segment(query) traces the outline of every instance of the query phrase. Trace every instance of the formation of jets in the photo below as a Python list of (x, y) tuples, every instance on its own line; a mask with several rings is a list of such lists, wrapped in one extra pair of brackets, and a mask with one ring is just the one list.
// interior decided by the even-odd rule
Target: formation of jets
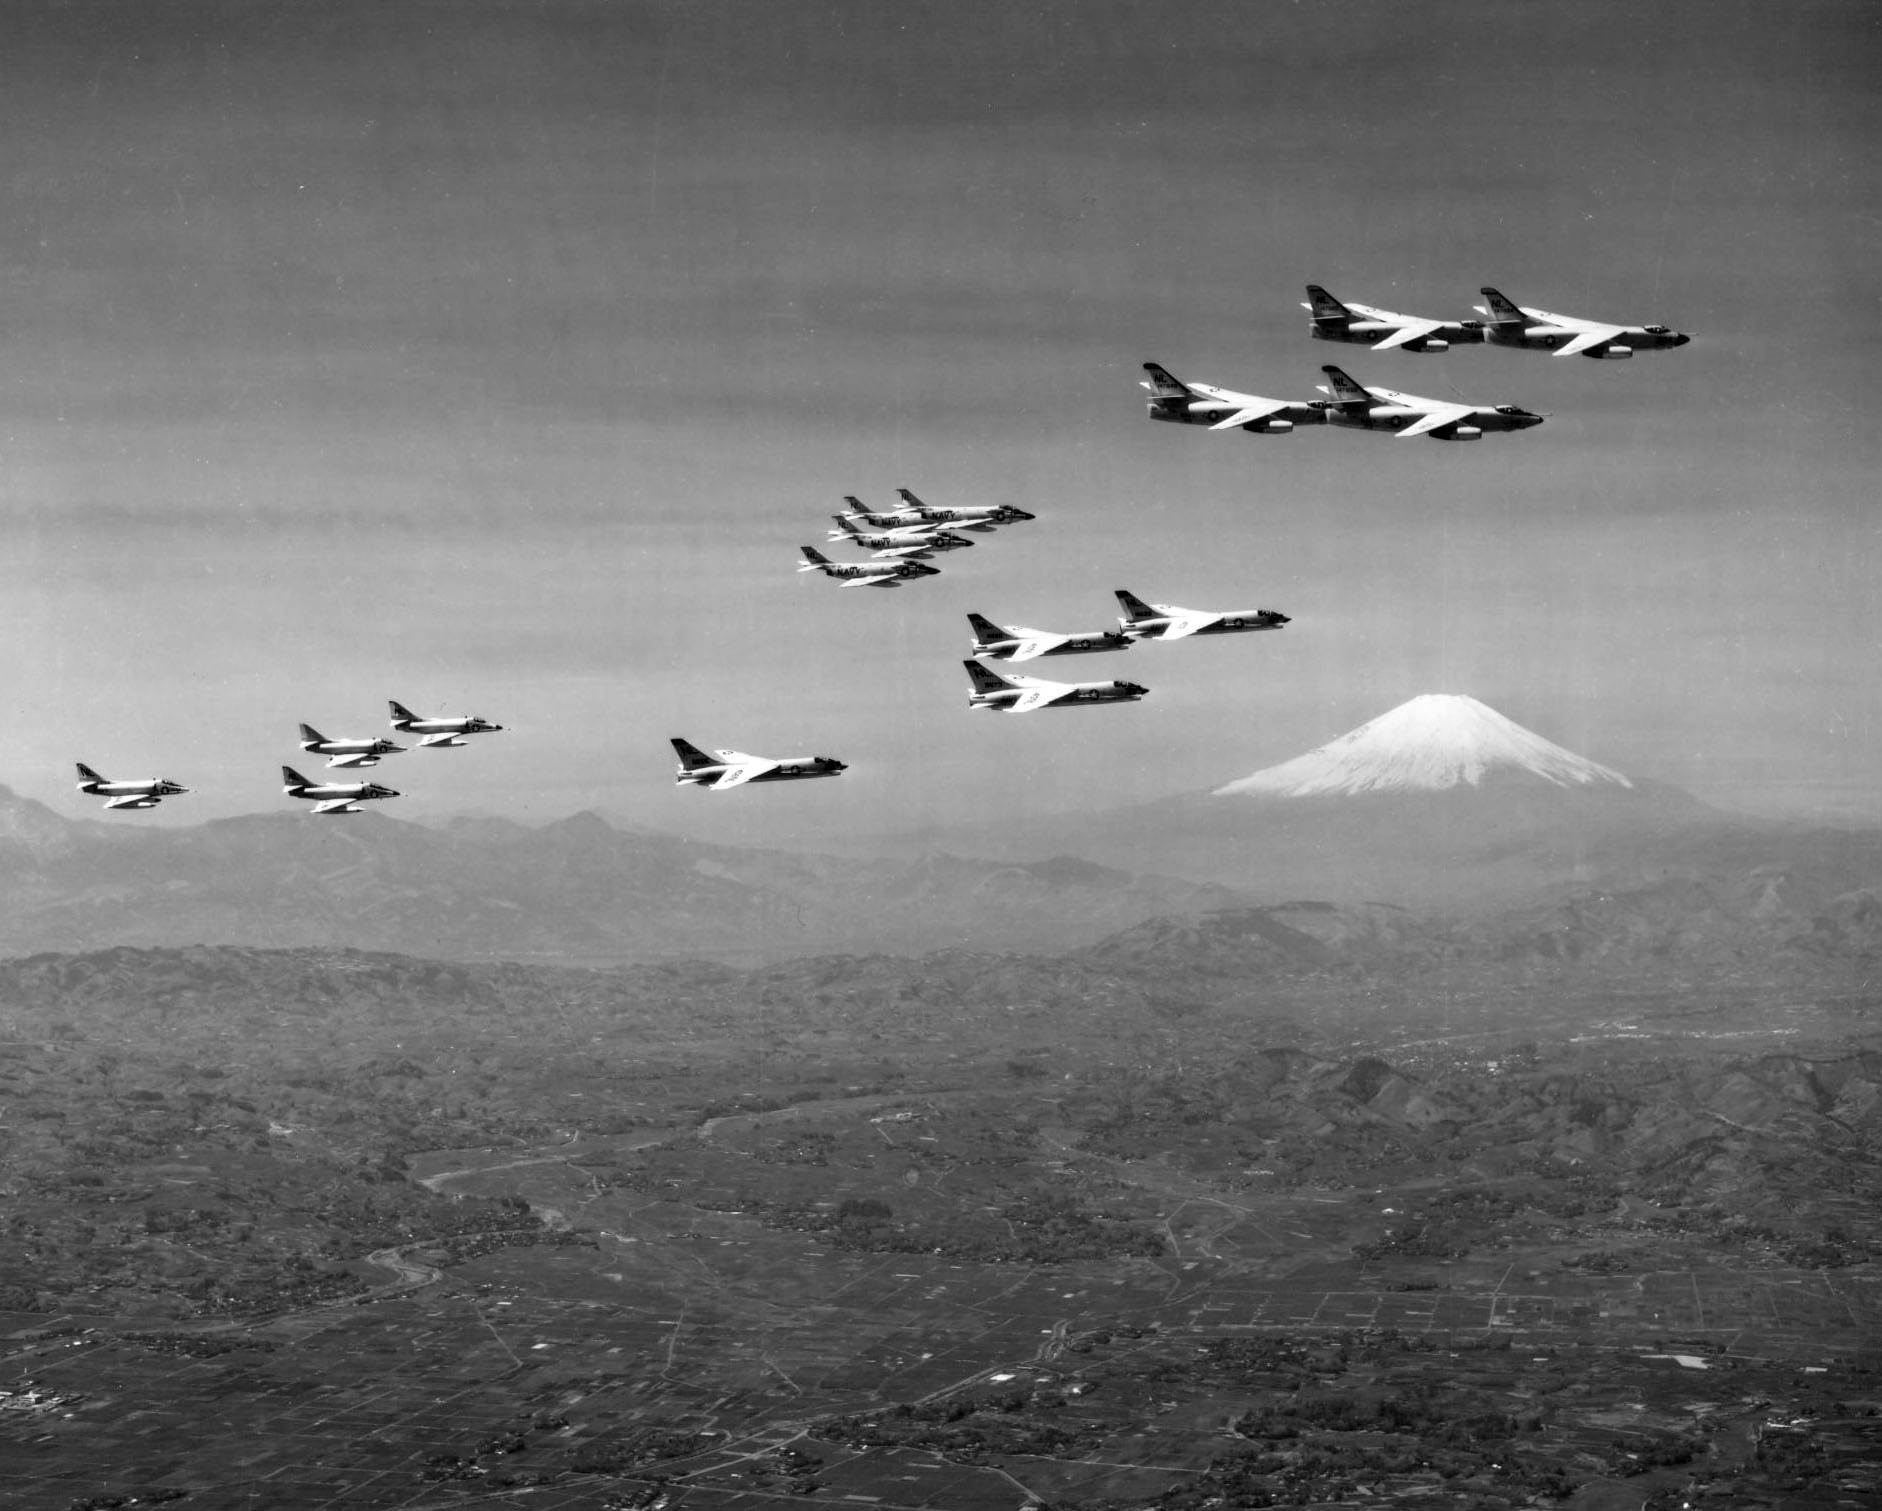
[[(1319, 400), (1276, 399), (1176, 377), (1157, 362), (1144, 362), (1151, 419), (1211, 429), (1278, 436), (1302, 426), (1338, 427), (1458, 442), (1540, 426), (1546, 417), (1514, 404), (1438, 400), (1360, 382), (1336, 365), (1323, 365)], [(1610, 361), (1687, 345), (1692, 338), (1661, 324), (1632, 325), (1594, 321), (1515, 304), (1494, 287), (1482, 287), (1481, 319), (1447, 320), (1408, 315), (1337, 297), (1320, 284), (1307, 284), (1311, 337), (1385, 351), (1437, 354), (1457, 345), (1491, 345)], [(965, 532), (981, 535), (1037, 517), (1011, 505), (936, 507), (900, 487), (898, 508), (871, 511), (852, 495), (826, 538), (870, 553), (867, 561), (833, 560), (814, 546), (802, 546), (799, 573), (821, 573), (848, 587), (893, 588), (941, 572), (928, 558), (974, 546)], [(998, 623), (971, 611), (972, 657), (1006, 663), (1130, 649), (1142, 641), (1280, 629), (1290, 617), (1273, 610), (1202, 611), (1142, 600), (1125, 588), (1116, 591), (1122, 610), (1117, 629), (1060, 633)], [(1129, 680), (1064, 683), (1000, 672), (970, 658), (969, 710), (1010, 713), (1142, 700), (1150, 690)], [(676, 736), (677, 783), (718, 791), (751, 784), (838, 776), (849, 768), (831, 756), (765, 758), (734, 750), (705, 751)], [(284, 794), (314, 803), (315, 814), (358, 812), (360, 803), (398, 797), (398, 791), (372, 782), (314, 782), (283, 765)], [(111, 780), (79, 763), (80, 792), (105, 798), (107, 810), (147, 809), (190, 790), (166, 778)], [(422, 718), (395, 700), (389, 704), (394, 732), (417, 737), (417, 747), (461, 747), (469, 736), (503, 728), (475, 716)], [(330, 738), (303, 722), (300, 749), (327, 757), (328, 768), (367, 768), (408, 748), (383, 737)]]
[[(1270, 398), (1177, 378), (1156, 362), (1144, 362), (1149, 417), (1161, 421), (1258, 434), (1285, 434), (1302, 425), (1323, 425), (1457, 441), (1479, 440), (1486, 433), (1519, 431), (1541, 424), (1546, 417), (1514, 404), (1479, 404), (1432, 399), (1359, 382), (1334, 365), (1323, 366), (1325, 400), (1298, 401)], [(1516, 305), (1492, 287), (1483, 287), (1482, 319), (1450, 321), (1413, 316), (1337, 298), (1321, 285), (1307, 284), (1310, 334), (1316, 339), (1368, 346), (1373, 351), (1445, 352), (1453, 345), (1485, 344), (1610, 360), (1630, 359), (1637, 351), (1665, 350), (1687, 345), (1691, 338), (1664, 325), (1626, 325), (1597, 322)]]
[(799, 572), (818, 572), (838, 580), (843, 587), (867, 586), (894, 588), (920, 577), (938, 575), (939, 568), (926, 564), (929, 557), (975, 545), (962, 531), (987, 534), (1004, 525), (1033, 520), (1037, 516), (1009, 505), (941, 507), (927, 505), (906, 488), (896, 489), (902, 507), (886, 511), (869, 511), (856, 496), (844, 496), (849, 509), (833, 517), (836, 528), (827, 533), (827, 542), (847, 542), (870, 553), (871, 560), (863, 562), (832, 560), (815, 547), (803, 546)]
[[(375, 783), (310, 782), (292, 767), (282, 766), (285, 795), (315, 802), (314, 814), (360, 812), (357, 803), (398, 797), (398, 791)], [(187, 793), (189, 789), (163, 778), (110, 781), (85, 764), (77, 764), (80, 793), (106, 797), (106, 809), (146, 809), (155, 807), (162, 798)], [(301, 750), (327, 756), (327, 768), (361, 768), (377, 766), (384, 756), (404, 752), (407, 748), (383, 737), (329, 738), (307, 723), (299, 725)], [(420, 717), (395, 700), (389, 702), (393, 730), (419, 736), (418, 747), (462, 746), (467, 735), (500, 731), (504, 727), (475, 716)]]
[(1454, 344), (1492, 344), (1610, 360), (1630, 359), (1635, 351), (1670, 349), (1688, 344), (1691, 338), (1661, 324), (1639, 325), (1609, 324), (1518, 306), (1491, 286), (1480, 290), (1488, 304), (1475, 307), (1485, 320), (1444, 321), (1406, 315), (1336, 298), (1320, 285), (1309, 283), (1303, 308), (1310, 310), (1313, 338), (1365, 345), (1376, 351), (1398, 348), (1419, 353), (1441, 353)]

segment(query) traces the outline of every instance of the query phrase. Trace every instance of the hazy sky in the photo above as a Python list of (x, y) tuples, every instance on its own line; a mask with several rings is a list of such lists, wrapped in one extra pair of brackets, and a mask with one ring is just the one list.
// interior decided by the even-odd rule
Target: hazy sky
[[(1869, 3), (1038, 3), (413, 3), (259, 3), (16, 6), (0, 68), (8, 373), (0, 416), (6, 662), (12, 675), (0, 781), (73, 815), (72, 760), (197, 789), (135, 824), (274, 809), (301, 719), (335, 735), (385, 732), (384, 699), (496, 718), (509, 733), (384, 764), (402, 818), (484, 809), (535, 822), (596, 806), (668, 829), (811, 842), (819, 829), (1106, 805), (1216, 785), (1299, 753), (1421, 692), (1465, 691), (1595, 760), (1739, 807), (1881, 813), (1875, 287), (1882, 10)], [(966, 712), (966, 610), (1054, 630), (1109, 626), (1115, 586), (1192, 607), (1283, 609), (1288, 630), (1042, 664), (1043, 676), (1128, 676), (1154, 689), (1141, 705), (1005, 718)], [(1539, 430), (1464, 446), (1336, 431), (1213, 435), (1147, 421), (1137, 380), (1148, 357), (1184, 375), (1277, 397), (1307, 397), (1330, 359), (1366, 382), (1547, 412)], [(1492, 282), (1524, 304), (1693, 332), (1692, 346), (1618, 365), (1483, 348), (1426, 357), (1312, 343), (1298, 302), (1309, 279), (1358, 300), (1457, 319)], [(944, 576), (899, 591), (845, 590), (792, 569), (847, 492), (887, 505), (897, 485), (941, 503), (1017, 502), (1040, 517), (946, 560)], [(672, 787), (669, 734), (765, 753), (840, 755), (845, 779), (715, 796)]]

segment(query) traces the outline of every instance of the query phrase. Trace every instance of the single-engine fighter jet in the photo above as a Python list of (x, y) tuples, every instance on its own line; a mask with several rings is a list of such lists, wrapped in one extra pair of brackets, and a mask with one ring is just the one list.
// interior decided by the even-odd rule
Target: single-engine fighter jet
[(681, 738), (675, 737), (670, 741), (681, 762), (677, 775), (678, 784), (701, 786), (715, 792), (750, 783), (837, 776), (847, 769), (845, 762), (826, 756), (769, 759), (731, 750), (718, 750), (708, 754)]
[(399, 732), (420, 735), (419, 747), (458, 747), (466, 744), (462, 736), (490, 732), (500, 732), (504, 727), (475, 716), (451, 717), (440, 716), (425, 718), (417, 716), (399, 702), (388, 700), (392, 727)]
[(912, 515), (916, 521), (936, 525), (947, 525), (980, 533), (989, 533), (999, 525), (1032, 521), (1036, 515), (1010, 505), (964, 506), (928, 506), (905, 487), (895, 490), (905, 507), (896, 513)]
[(1046, 707), (1074, 707), (1100, 703), (1136, 701), (1147, 695), (1148, 689), (1139, 684), (1122, 681), (1063, 683), (1021, 676), (1005, 677), (970, 659), (964, 662), (972, 684), (969, 699), (970, 710), (1022, 713)]
[(292, 768), (284, 765), (282, 769), (285, 796), (314, 801), (313, 814), (348, 813), (363, 811), (354, 805), (360, 802), (392, 798), (400, 795), (396, 790), (371, 782), (343, 783), (336, 782), (312, 783)]
[(1057, 634), (1021, 626), (1003, 627), (971, 611), (967, 617), (974, 634), (972, 654), (1005, 661), (1023, 661), (1046, 656), (1080, 654), (1129, 649), (1132, 640), (1119, 631), (1097, 631)]
[(1311, 311), (1311, 335), (1317, 339), (1365, 345), (1376, 351), (1398, 348), (1417, 353), (1441, 353), (1451, 345), (1481, 343), (1484, 339), (1481, 322), (1433, 320), (1405, 315), (1357, 303), (1342, 302), (1318, 284), (1307, 284), (1308, 300), (1301, 306)]
[(1178, 379), (1153, 361), (1142, 365), (1151, 378), (1140, 385), (1153, 394), (1147, 409), (1152, 419), (1188, 425), (1204, 425), (1213, 430), (1239, 429), (1256, 434), (1286, 434), (1299, 425), (1324, 424), (1324, 414), (1315, 403), (1271, 399)]
[(189, 789), (168, 779), (159, 778), (115, 781), (107, 779), (83, 763), (75, 763), (80, 780), (76, 786), (81, 793), (106, 797), (105, 809), (153, 809), (164, 797), (188, 793)]
[(1279, 629), (1291, 621), (1288, 615), (1269, 610), (1234, 611), (1218, 613), (1181, 608), (1173, 605), (1147, 603), (1125, 589), (1116, 589), (1115, 595), (1125, 612), (1119, 623), (1122, 633), (1132, 640), (1167, 640), (1191, 636)]
[(1321, 403), (1328, 425), (1396, 432), (1399, 438), (1423, 435), (1446, 441), (1475, 441), (1488, 431), (1515, 431), (1542, 424), (1544, 417), (1513, 405), (1481, 406), (1430, 399), (1387, 389), (1364, 387), (1335, 365), (1321, 368), (1330, 381), (1320, 389), (1332, 397)]
[(1480, 289), (1488, 304), (1476, 307), (1489, 318), (1484, 326), (1485, 340), (1494, 345), (1550, 351), (1557, 356), (1580, 355), (1595, 359), (1624, 360), (1632, 357), (1636, 351), (1673, 349), (1688, 344), (1691, 338), (1664, 325), (1627, 326), (1594, 322), (1516, 305), (1493, 287)]
[(879, 558), (922, 559), (935, 554), (974, 546), (973, 542), (936, 524), (924, 524), (877, 532), (867, 531), (844, 515), (834, 515), (834, 520), (838, 528), (828, 533), (827, 540), (852, 543)]
[(892, 588), (920, 577), (939, 574), (939, 569), (919, 560), (902, 559), (856, 563), (832, 561), (812, 546), (801, 546), (806, 560), (796, 569), (800, 572), (821, 572), (840, 581), (840, 586), (847, 588), (866, 586)]
[(382, 738), (360, 739), (328, 739), (307, 723), (299, 725), (301, 737), (299, 744), (305, 752), (328, 755), (327, 768), (360, 768), (376, 766), (384, 755), (402, 752), (407, 748)]

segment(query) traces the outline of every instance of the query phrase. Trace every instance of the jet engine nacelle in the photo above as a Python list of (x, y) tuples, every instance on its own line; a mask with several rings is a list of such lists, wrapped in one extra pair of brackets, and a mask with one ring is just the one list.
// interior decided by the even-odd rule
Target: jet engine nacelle
[(1598, 351), (1595, 355), (1604, 360), (1626, 360), (1634, 357), (1634, 348), (1623, 344), (1609, 344)]
[(1456, 441), (1476, 441), (1482, 438), (1483, 432), (1480, 427), (1463, 425), (1459, 425), (1441, 438)]
[(1291, 432), (1294, 428), (1294, 421), (1273, 417), (1266, 417), (1249, 423), (1241, 427), (1244, 431), (1260, 434), (1283, 434)]

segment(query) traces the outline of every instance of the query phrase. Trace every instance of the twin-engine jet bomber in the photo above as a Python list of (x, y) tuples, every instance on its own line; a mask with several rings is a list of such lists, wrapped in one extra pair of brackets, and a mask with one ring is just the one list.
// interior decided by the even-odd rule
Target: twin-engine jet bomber
[(419, 717), (398, 702), (388, 700), (392, 727), (399, 732), (419, 735), (418, 748), (460, 747), (465, 744), (464, 736), (490, 732), (500, 732), (504, 727), (475, 716), (447, 717)]
[(939, 574), (939, 569), (920, 560), (902, 559), (856, 563), (832, 561), (812, 546), (801, 546), (801, 550), (806, 560), (796, 568), (800, 572), (819, 572), (839, 580), (840, 587), (849, 588), (864, 586), (894, 588), (917, 578)]
[(384, 755), (403, 752), (407, 748), (382, 738), (358, 739), (328, 739), (310, 725), (301, 723), (299, 747), (308, 753), (328, 755), (328, 768), (360, 768), (376, 766)]
[(1290, 622), (1290, 617), (1277, 611), (1259, 610), (1219, 612), (1198, 611), (1165, 604), (1149, 604), (1125, 589), (1116, 589), (1115, 595), (1125, 612), (1119, 623), (1123, 635), (1133, 642), (1140, 640), (1168, 640), (1197, 635), (1206, 635), (1279, 629)]
[(1047, 707), (1075, 707), (1101, 703), (1136, 701), (1147, 695), (1148, 689), (1138, 684), (1124, 681), (1063, 683), (1021, 676), (1005, 677), (970, 659), (964, 662), (972, 685), (969, 697), (969, 709), (1020, 714)]
[(875, 532), (867, 531), (847, 516), (839, 514), (832, 517), (839, 528), (828, 533), (827, 540), (852, 543), (879, 558), (922, 559), (935, 554), (974, 546), (974, 542), (937, 525), (916, 525)]
[(1485, 341), (1481, 322), (1436, 320), (1404, 315), (1358, 303), (1342, 302), (1318, 284), (1307, 284), (1308, 300), (1301, 306), (1311, 311), (1311, 335), (1316, 339), (1365, 345), (1376, 351), (1398, 348), (1417, 353), (1442, 353), (1453, 344), (1473, 344)]
[(731, 750), (718, 750), (708, 754), (681, 738), (673, 737), (671, 743), (680, 760), (676, 781), (681, 785), (696, 785), (715, 792), (750, 783), (830, 777), (843, 773), (847, 768), (845, 762), (826, 756), (769, 759)]
[(1132, 642), (1128, 636), (1118, 631), (1097, 631), (1057, 634), (1021, 626), (1003, 627), (971, 611), (967, 617), (974, 634), (972, 654), (1005, 661), (1023, 661), (1046, 656), (1081, 654), (1128, 649)]
[(106, 810), (133, 810), (155, 808), (163, 797), (185, 794), (189, 789), (168, 779), (158, 778), (113, 781), (104, 777), (83, 763), (75, 763), (80, 780), (77, 784), (78, 791), (84, 794), (107, 797)]
[(313, 813), (317, 815), (360, 812), (356, 804), (360, 802), (392, 798), (400, 795), (396, 790), (371, 782), (343, 783), (336, 782), (312, 783), (294, 769), (284, 765), (282, 769), (285, 796), (314, 801)]
[(1543, 417), (1514, 405), (1483, 406), (1429, 399), (1383, 388), (1367, 388), (1334, 365), (1321, 368), (1330, 381), (1320, 389), (1332, 397), (1320, 403), (1328, 425), (1395, 432), (1399, 438), (1426, 435), (1445, 441), (1476, 441), (1489, 431), (1519, 431), (1543, 423)]
[(1517, 348), (1549, 351), (1558, 356), (1580, 355), (1595, 359), (1626, 360), (1637, 351), (1673, 349), (1688, 344), (1691, 338), (1664, 325), (1629, 326), (1595, 322), (1519, 306), (1492, 287), (1480, 289), (1488, 304), (1476, 307), (1488, 318), (1484, 325), (1484, 339), (1491, 344)]
[(1204, 425), (1213, 430), (1240, 429), (1255, 434), (1286, 434), (1299, 425), (1317, 425), (1326, 422), (1322, 408), (1315, 403), (1271, 399), (1177, 379), (1157, 363), (1147, 362), (1142, 366), (1151, 377), (1141, 385), (1153, 394), (1147, 408), (1151, 419), (1189, 425)]

